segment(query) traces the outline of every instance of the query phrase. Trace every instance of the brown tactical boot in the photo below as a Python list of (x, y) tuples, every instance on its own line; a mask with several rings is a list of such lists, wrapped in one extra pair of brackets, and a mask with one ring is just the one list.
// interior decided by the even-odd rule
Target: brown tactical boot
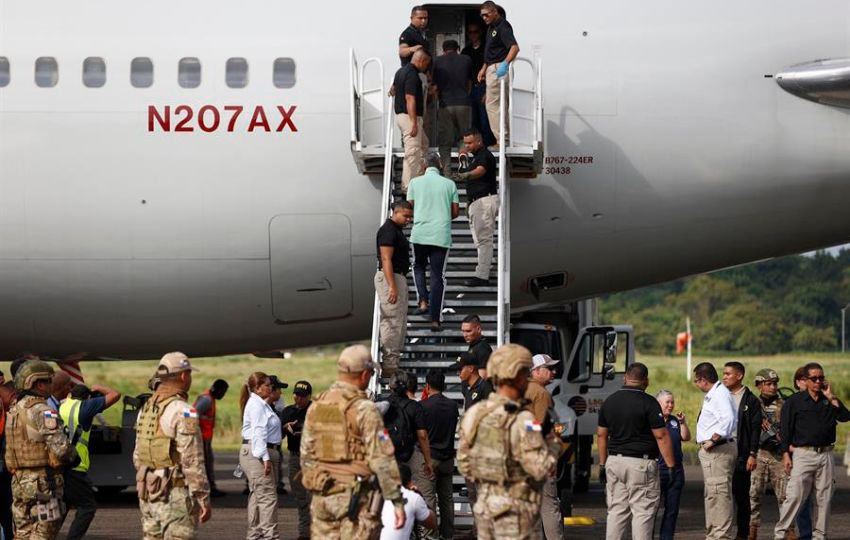
[(788, 540), (797, 540), (798, 538), (794, 525), (792, 525), (788, 530), (786, 533), (785, 539)]
[(757, 540), (758, 538), (758, 526), (755, 526), (751, 525), (749, 531), (748, 540)]

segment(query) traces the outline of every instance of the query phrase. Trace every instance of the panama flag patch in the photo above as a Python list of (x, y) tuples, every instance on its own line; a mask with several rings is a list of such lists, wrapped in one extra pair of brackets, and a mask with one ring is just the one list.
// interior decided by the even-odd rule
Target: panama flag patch
[(183, 415), (184, 418), (197, 418), (198, 416), (196, 409), (192, 408), (188, 408), (184, 410)]
[(43, 414), (45, 418), (50, 419), (58, 419), (58, 414), (56, 411), (52, 410), (45, 410)]
[(378, 435), (379, 441), (384, 442), (390, 441), (390, 437), (388, 432), (385, 428), (384, 430), (378, 432)]
[(526, 420), (525, 423), (525, 428), (527, 432), (542, 432), (542, 427), (539, 421), (533, 420)]

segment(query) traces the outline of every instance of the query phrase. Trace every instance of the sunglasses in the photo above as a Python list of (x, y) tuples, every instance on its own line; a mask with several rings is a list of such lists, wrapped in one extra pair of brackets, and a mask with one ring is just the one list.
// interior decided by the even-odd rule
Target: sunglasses
[(825, 378), (824, 376), (816, 376), (812, 377), (808, 377), (808, 380), (814, 382), (822, 382), (826, 379)]

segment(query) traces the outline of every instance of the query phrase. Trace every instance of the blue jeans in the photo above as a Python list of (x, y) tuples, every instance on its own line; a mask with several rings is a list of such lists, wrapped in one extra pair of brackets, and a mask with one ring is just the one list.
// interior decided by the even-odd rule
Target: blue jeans
[(661, 499), (664, 504), (664, 511), (661, 523), (660, 534), (660, 540), (673, 540), (679, 511), (680, 501), (685, 481), (684, 470), (681, 464), (672, 469), (674, 480), (672, 487), (668, 488), (668, 484), (671, 472), (664, 464), (660, 464), (659, 468), (661, 487)]
[[(428, 300), (430, 320), (434, 322), (440, 322), (446, 281), (444, 274), (448, 256), (448, 248), (430, 245), (413, 243), (414, 257), (414, 279), (417, 291), (418, 301)], [(427, 286), (425, 277), (426, 269), (430, 265), (431, 270), (430, 279), (430, 294)]]
[(473, 121), (473, 126), (478, 128), (482, 135), (483, 142), (488, 146), (496, 144), (496, 139), (490, 127), (489, 121), (485, 105), (483, 101), (486, 91), (486, 83), (476, 83), (473, 87), (470, 98), (472, 103)]
[(796, 523), (798, 538), (800, 540), (811, 540), (812, 536), (813, 528), (811, 513), (812, 500), (811, 502), (811, 495), (803, 504), (796, 518)]

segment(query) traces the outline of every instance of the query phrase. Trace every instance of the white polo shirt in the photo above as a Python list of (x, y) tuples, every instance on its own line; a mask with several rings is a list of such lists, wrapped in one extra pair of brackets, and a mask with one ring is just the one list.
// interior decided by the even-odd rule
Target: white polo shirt
[(710, 439), (716, 432), (721, 438), (730, 439), (734, 438), (737, 431), (737, 417), (734, 400), (731, 394), (719, 380), (704, 397), (703, 405), (697, 422), (696, 441), (700, 444)]

